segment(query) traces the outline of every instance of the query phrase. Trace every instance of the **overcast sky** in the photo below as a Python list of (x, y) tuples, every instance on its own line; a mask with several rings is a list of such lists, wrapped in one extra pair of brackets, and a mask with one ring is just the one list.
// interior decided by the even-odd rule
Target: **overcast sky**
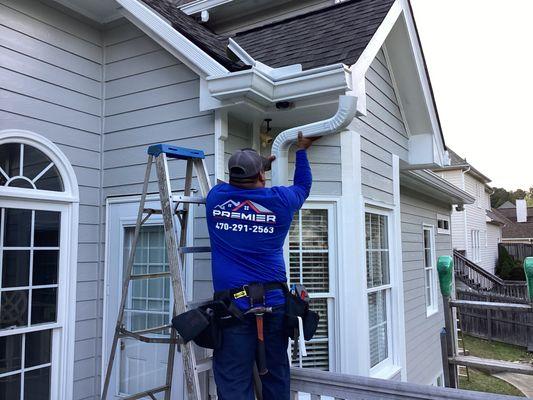
[(508, 189), (528, 189), (533, 183), (533, 0), (508, 0), (503, 2), (494, 0), (411, 0), (427, 62), (445, 137), (446, 144), (492, 180), (491, 185)]

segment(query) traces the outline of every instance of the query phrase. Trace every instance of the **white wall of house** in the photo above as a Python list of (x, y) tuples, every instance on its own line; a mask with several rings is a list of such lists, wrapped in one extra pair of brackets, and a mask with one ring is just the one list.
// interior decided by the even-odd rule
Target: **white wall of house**
[(458, 169), (440, 171), (438, 174), (451, 183), (475, 197), (475, 204), (464, 205), (464, 211), (459, 212), (453, 209), (451, 222), (452, 228), (452, 241), (454, 249), (467, 251), (465, 256), (493, 274), (495, 267), (495, 260), (497, 260), (497, 249), (499, 241), (501, 237), (501, 228), (497, 228), (493, 225), (487, 223), (486, 211), (491, 209), (490, 200), (490, 194), (486, 189), (485, 184), (471, 173)]

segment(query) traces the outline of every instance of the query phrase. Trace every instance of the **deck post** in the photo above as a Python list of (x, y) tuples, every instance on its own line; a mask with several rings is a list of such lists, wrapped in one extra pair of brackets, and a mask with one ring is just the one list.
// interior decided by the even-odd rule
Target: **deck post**
[[(450, 302), (453, 286), (453, 273), (454, 275), (453, 258), (450, 256), (440, 256), (438, 260), (437, 266), (440, 288), (443, 299), (443, 307), (445, 324), (446, 344), (446, 349), (442, 347), (442, 351), (446, 350), (446, 354), (442, 354), (443, 360), (443, 369), (448, 370), (448, 387), (457, 388), (458, 386), (458, 379), (457, 368), (455, 364), (449, 364), (448, 359), (456, 357), (455, 325), (453, 322), (453, 316), (452, 309)], [(446, 362), (444, 362), (444, 357), (446, 357)]]
[[(526, 278), (527, 284), (527, 289), (528, 299), (531, 305), (533, 306), (533, 257), (527, 257), (524, 261), (524, 270)], [(528, 312), (527, 317), (527, 324), (528, 322), (527, 331), (527, 349), (529, 352), (533, 352), (533, 308)]]

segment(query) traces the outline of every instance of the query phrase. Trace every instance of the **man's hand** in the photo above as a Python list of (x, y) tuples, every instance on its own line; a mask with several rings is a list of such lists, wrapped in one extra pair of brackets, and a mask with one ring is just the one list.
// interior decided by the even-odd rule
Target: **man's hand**
[(268, 156), (264, 162), (264, 169), (265, 171), (269, 171), (271, 170), (271, 166), (272, 162), (276, 159), (276, 156), (274, 155), (270, 155), (269, 158)]
[(322, 136), (310, 137), (304, 137), (302, 132), (300, 130), (298, 133), (297, 146), (299, 150), (302, 149), (306, 150), (307, 149), (311, 146), (313, 142), (320, 138)]

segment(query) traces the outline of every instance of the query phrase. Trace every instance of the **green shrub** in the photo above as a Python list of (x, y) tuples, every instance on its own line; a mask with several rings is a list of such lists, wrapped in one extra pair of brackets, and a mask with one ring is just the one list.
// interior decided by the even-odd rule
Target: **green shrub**
[(512, 280), (525, 281), (525, 276), (521, 260), (515, 260), (509, 253), (505, 247), (501, 246), (499, 248), (499, 255), (497, 264), (496, 269), (496, 275), (505, 280)]

